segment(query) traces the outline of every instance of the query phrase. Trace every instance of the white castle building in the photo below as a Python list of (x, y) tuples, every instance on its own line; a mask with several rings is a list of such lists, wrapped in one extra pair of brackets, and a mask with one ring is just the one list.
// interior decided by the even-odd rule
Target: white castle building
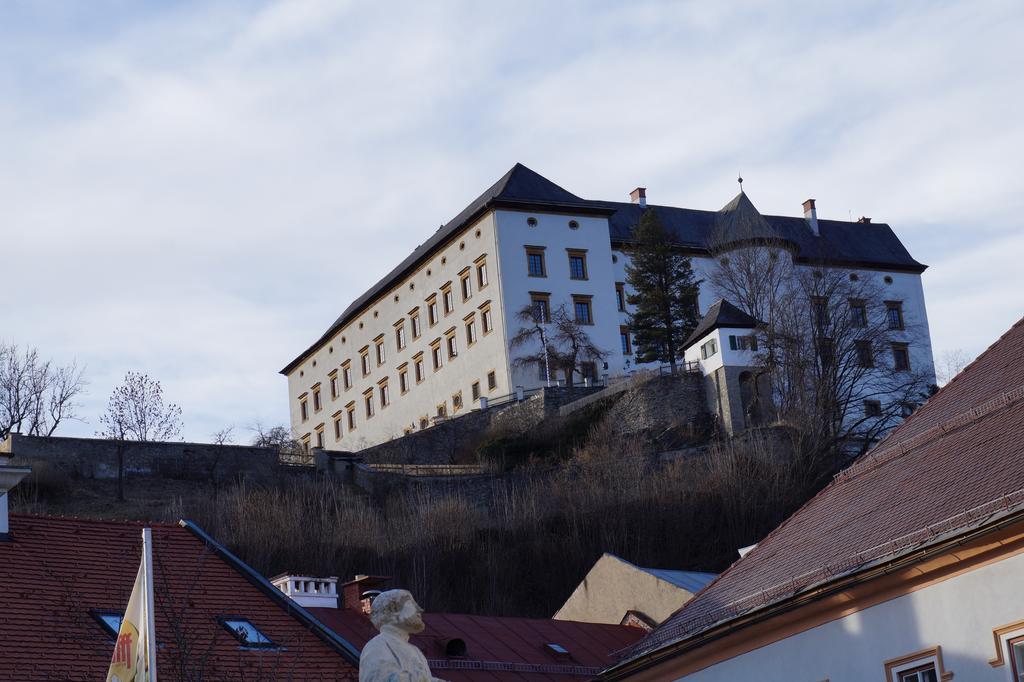
[[(757, 212), (742, 193), (719, 212), (648, 205), (644, 188), (633, 190), (630, 203), (581, 199), (519, 163), (514, 167), (349, 306), (318, 339), (281, 370), (288, 380), (291, 425), (295, 436), (310, 447), (354, 451), (429, 427), (437, 417), (452, 417), (480, 407), (483, 401), (545, 385), (544, 373), (533, 366), (517, 365), (510, 342), (522, 325), (515, 314), (531, 303), (552, 312), (561, 306), (588, 327), (594, 344), (608, 353), (604, 360), (585, 364), (576, 380), (598, 381), (637, 369), (628, 327), (625, 248), (643, 210), (651, 207), (676, 237), (678, 249), (690, 256), (698, 280), (714, 266), (709, 242), (717, 221), (735, 211)], [(796, 267), (811, 267), (822, 262), (884, 281), (886, 305), (899, 307), (900, 322), (924, 331), (904, 348), (908, 364), (934, 372), (921, 279), (925, 266), (913, 259), (886, 223), (817, 220), (812, 200), (804, 217), (756, 216), (762, 228), (789, 244)], [(711, 309), (718, 296), (705, 284), (698, 300), (701, 312)], [(720, 369), (725, 353), (716, 362), (706, 363), (706, 375)], [(720, 324), (712, 324), (707, 333), (719, 333)]]

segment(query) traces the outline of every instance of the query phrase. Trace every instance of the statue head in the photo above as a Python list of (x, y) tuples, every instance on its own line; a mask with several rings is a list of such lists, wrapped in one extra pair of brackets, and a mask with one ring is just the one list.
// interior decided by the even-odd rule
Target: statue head
[(422, 618), (423, 609), (417, 604), (409, 591), (400, 589), (395, 589), (382, 592), (372, 602), (370, 618), (374, 626), (380, 631), (387, 625), (411, 634), (415, 634), (423, 631), (425, 627)]

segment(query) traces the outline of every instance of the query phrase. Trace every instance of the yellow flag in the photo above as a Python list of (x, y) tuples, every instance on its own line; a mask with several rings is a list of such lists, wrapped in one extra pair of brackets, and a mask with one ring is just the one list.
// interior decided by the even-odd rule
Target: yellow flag
[(110, 666), (106, 678), (107, 682), (155, 682), (155, 664), (152, 637), (152, 596), (151, 592), (152, 578), (151, 573), (148, 569), (151, 564), (151, 557), (149, 529), (144, 529), (143, 534), (143, 556), (126, 610), (119, 629)]

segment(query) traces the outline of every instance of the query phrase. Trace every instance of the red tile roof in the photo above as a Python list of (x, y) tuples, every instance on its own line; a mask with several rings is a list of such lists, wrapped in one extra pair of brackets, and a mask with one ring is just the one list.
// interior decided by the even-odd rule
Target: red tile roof
[[(172, 679), (185, 647), (192, 646), (188, 659), (191, 670), (203, 666), (206, 679), (279, 679), (330, 680), (357, 679), (356, 668), (333, 641), (302, 620), (306, 616), (287, 601), (269, 594), (249, 569), (206, 540), (201, 531), (184, 526), (12, 515), (9, 541), (0, 541), (0, 677), (16, 681), (103, 680), (113, 651), (112, 639), (90, 614), (90, 609), (124, 610), (139, 567), (143, 524), (153, 528), (156, 634), (159, 645), (158, 671)], [(282, 651), (243, 650), (237, 640), (215, 620), (224, 614), (245, 617), (274, 642), (287, 648)]]
[[(831, 581), (861, 571), (884, 560), (890, 560), (1024, 508), (1024, 346), (1024, 323), (1022, 319), (975, 361), (871, 451), (865, 454), (753, 549), (625, 655), (631, 659), (687, 639)], [(927, 494), (938, 489), (942, 495)]]
[[(424, 615), (426, 630), (411, 641), (423, 650), (436, 676), (455, 682), (487, 680), (503, 682), (523, 681), (590, 679), (614, 662), (612, 653), (637, 642), (645, 634), (642, 630), (625, 626), (542, 619), (479, 616), (459, 614), (429, 613)], [(340, 635), (360, 648), (377, 633), (367, 617), (351, 609), (310, 608), (313, 614)], [(444, 641), (459, 637), (466, 643), (466, 656), (462, 658), (445, 657)], [(557, 643), (569, 651), (569, 657), (561, 658), (546, 650), (547, 643)]]

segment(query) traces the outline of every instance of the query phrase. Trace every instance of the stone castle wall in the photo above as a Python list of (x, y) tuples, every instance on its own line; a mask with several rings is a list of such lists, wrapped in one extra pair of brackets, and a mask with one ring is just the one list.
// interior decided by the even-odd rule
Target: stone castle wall
[[(125, 472), (131, 476), (151, 476), (215, 482), (237, 477), (268, 478), (274, 475), (278, 466), (278, 454), (275, 449), (249, 446), (172, 442), (136, 442), (126, 441), (124, 445)], [(105, 439), (27, 436), (13, 433), (7, 440), (0, 444), (0, 454), (11, 456), (15, 463), (31, 464), (42, 462), (78, 478), (116, 478), (118, 470), (118, 442)]]

